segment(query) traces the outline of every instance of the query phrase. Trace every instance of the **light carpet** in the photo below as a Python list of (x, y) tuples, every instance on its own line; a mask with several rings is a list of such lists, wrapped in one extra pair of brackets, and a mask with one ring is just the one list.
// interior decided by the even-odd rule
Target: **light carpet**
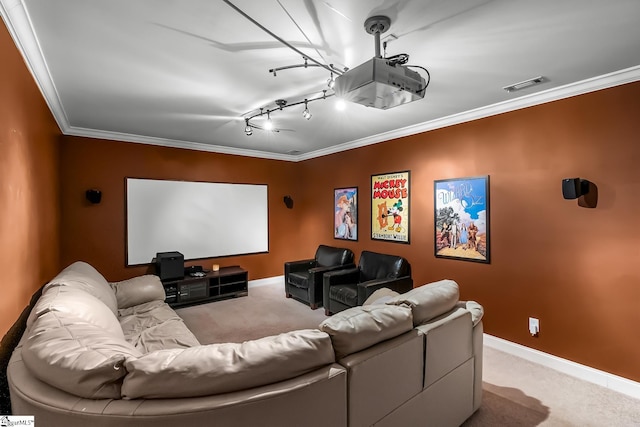
[(210, 303), (177, 309), (176, 311), (199, 341), (203, 344), (230, 342), (241, 342), (301, 329), (317, 329), (322, 320), (327, 318), (322, 307), (312, 311), (309, 306), (290, 298), (285, 298), (284, 283), (273, 284), (249, 287), (248, 296), (223, 300)]

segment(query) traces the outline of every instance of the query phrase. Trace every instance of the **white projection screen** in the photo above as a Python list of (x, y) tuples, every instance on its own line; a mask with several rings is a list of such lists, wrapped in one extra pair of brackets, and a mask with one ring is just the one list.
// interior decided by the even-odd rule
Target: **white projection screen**
[(151, 263), (158, 252), (178, 251), (184, 255), (184, 260), (268, 252), (268, 185), (218, 183), (126, 178), (127, 266)]

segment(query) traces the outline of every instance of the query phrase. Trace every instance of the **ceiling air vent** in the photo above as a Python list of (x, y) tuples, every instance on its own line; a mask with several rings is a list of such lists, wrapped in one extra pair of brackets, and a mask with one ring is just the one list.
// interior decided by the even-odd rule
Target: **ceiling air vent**
[(507, 92), (512, 92), (533, 86), (547, 81), (546, 77), (540, 76), (520, 82), (503, 87)]

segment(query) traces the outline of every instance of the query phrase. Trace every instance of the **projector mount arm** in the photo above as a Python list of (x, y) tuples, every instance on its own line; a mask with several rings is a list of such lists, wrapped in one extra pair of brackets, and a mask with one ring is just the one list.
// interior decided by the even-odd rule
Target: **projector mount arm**
[(390, 28), (391, 22), (390, 18), (386, 16), (379, 15), (370, 17), (364, 22), (365, 31), (370, 34), (374, 34), (375, 44), (375, 58), (382, 58), (380, 46), (381, 44), (380, 35), (385, 32)]

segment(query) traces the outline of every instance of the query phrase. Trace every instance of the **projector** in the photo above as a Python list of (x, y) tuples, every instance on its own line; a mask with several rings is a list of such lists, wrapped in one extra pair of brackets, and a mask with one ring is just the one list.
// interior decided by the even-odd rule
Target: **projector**
[(404, 66), (398, 64), (394, 65), (384, 58), (374, 56), (372, 59), (344, 73), (336, 78), (334, 89), (336, 96), (348, 101), (380, 109), (387, 109), (424, 98), (426, 86), (426, 81), (420, 74)]

